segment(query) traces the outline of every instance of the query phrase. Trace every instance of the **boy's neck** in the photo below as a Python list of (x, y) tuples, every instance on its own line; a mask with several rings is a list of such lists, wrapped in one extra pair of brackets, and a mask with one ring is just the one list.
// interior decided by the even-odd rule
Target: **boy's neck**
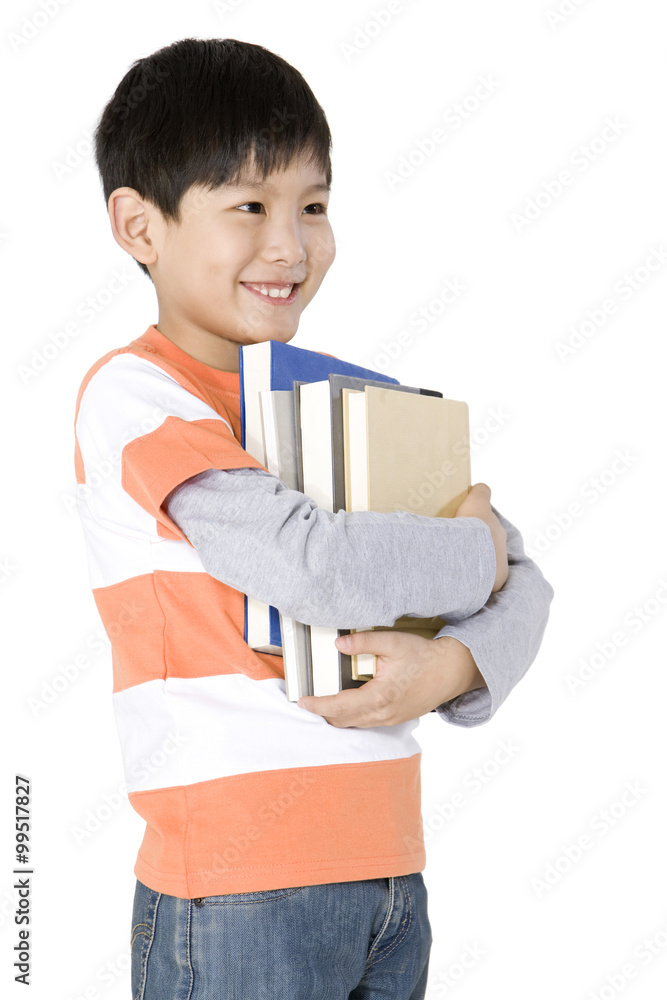
[(239, 344), (216, 335), (192, 328), (187, 329), (164, 320), (159, 319), (154, 328), (191, 357), (203, 364), (220, 371), (239, 374), (239, 365), (238, 356)]

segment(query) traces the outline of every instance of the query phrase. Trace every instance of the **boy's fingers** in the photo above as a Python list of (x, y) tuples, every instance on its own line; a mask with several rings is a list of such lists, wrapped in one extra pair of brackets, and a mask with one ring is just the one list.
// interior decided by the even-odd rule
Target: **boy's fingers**
[(379, 629), (370, 629), (352, 633), (346, 636), (339, 636), (335, 641), (335, 645), (341, 652), (355, 654), (372, 652), (380, 655), (390, 655), (394, 633), (389, 629), (385, 630)]
[(363, 692), (365, 685), (360, 688), (345, 689), (333, 695), (323, 696), (304, 696), (298, 700), (297, 705), (310, 711), (320, 715), (334, 717), (345, 715), (358, 705), (359, 697)]
[(474, 490), (477, 494), (486, 498), (490, 498), (491, 494), (491, 490), (489, 486), (484, 482), (474, 484), (471, 488), (471, 492)]
[[(356, 726), (367, 727), (385, 724), (386, 712), (404, 689), (398, 681), (387, 675), (372, 678), (357, 688), (346, 689), (334, 695), (324, 696), (304, 696), (297, 701), (298, 706), (326, 718), (329, 723), (339, 727)], [(385, 666), (393, 666), (404, 662), (411, 649), (427, 642), (421, 636), (381, 628), (364, 630), (340, 637), (335, 640), (336, 647), (350, 655), (373, 653), (384, 659)], [(348, 649), (344, 640), (350, 640)]]
[(371, 689), (367, 690), (370, 682), (366, 682), (360, 688), (346, 689), (334, 695), (324, 696), (304, 696), (297, 701), (298, 706), (333, 721), (332, 724), (344, 727), (356, 724), (369, 714), (374, 707), (374, 697)]

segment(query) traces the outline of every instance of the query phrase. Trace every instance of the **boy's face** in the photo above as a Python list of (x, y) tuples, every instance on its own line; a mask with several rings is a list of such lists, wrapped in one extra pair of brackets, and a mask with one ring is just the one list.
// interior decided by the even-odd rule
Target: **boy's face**
[(210, 193), (199, 187), (191, 187), (182, 198), (180, 224), (167, 223), (154, 206), (150, 206), (147, 229), (156, 259), (147, 263), (156, 288), (159, 308), (158, 330), (195, 358), (222, 370), (238, 371), (238, 346), (273, 339), (288, 342), (295, 336), (302, 311), (313, 298), (336, 254), (333, 233), (326, 213), (329, 195), (323, 172), (303, 159), (295, 159), (287, 170), (270, 174), (263, 183), (253, 174), (246, 174), (237, 186), (224, 185)]

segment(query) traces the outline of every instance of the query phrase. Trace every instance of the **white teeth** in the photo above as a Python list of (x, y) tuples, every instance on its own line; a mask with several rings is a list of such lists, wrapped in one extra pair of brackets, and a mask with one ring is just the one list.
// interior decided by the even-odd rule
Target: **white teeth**
[(275, 287), (268, 289), (265, 284), (258, 285), (252, 284), (249, 286), (259, 291), (264, 295), (273, 298), (278, 297), (287, 298), (291, 293), (294, 285), (290, 285), (280, 289)]

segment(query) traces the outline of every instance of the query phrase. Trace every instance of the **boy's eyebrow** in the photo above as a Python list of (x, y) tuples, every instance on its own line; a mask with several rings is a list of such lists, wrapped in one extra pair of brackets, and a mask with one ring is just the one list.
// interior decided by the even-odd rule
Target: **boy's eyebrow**
[[(234, 189), (256, 189), (265, 190), (274, 195), (278, 193), (274, 184), (266, 180), (260, 181), (241, 180), (238, 184), (228, 184), (227, 186)], [(304, 189), (303, 193), (307, 195), (320, 192), (330, 193), (330, 186), (325, 183), (319, 182), (311, 185)]]

